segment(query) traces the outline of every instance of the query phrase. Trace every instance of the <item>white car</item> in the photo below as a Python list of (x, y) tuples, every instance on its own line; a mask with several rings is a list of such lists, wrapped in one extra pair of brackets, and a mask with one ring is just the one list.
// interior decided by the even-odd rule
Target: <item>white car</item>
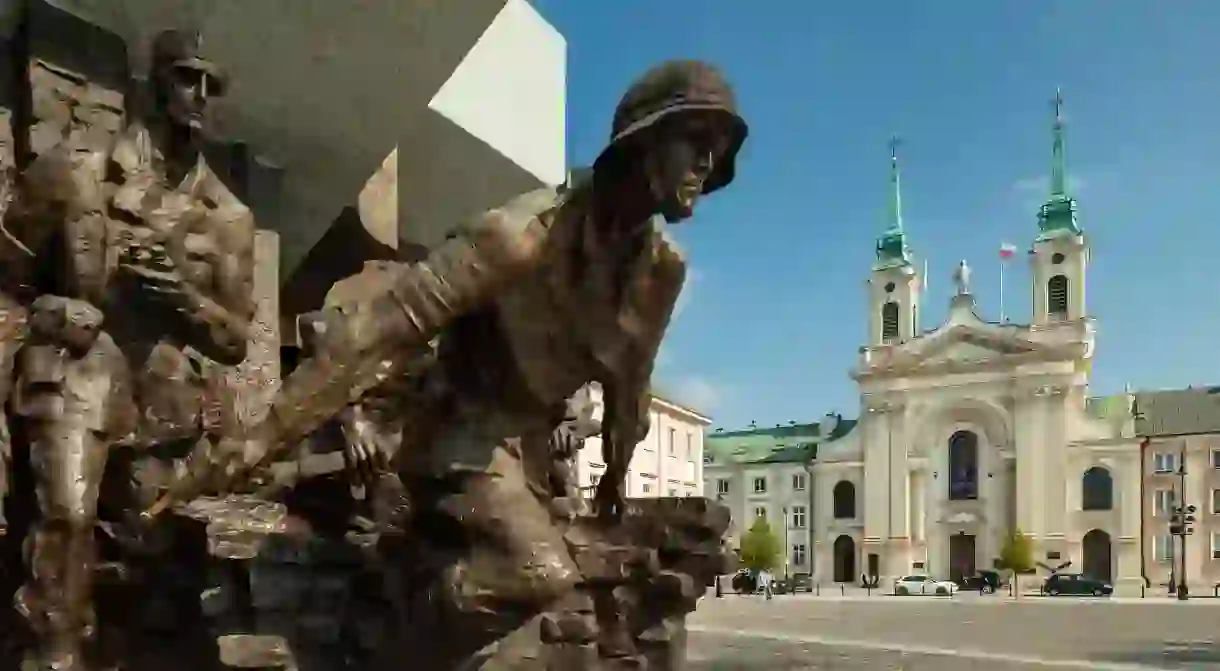
[(899, 578), (895, 581), (893, 590), (895, 595), (902, 596), (917, 594), (922, 595), (953, 595), (958, 589), (957, 584), (951, 581), (940, 581), (926, 575), (910, 575)]

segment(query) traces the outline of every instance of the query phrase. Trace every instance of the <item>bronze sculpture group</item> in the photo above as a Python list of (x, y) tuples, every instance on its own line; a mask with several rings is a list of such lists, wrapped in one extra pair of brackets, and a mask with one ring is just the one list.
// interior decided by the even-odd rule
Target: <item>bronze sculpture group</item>
[[(139, 546), (167, 512), (200, 496), (253, 492), (271, 498), (294, 482), (275, 482), (273, 464), (308, 438), (333, 430), (352, 483), (364, 491), (368, 503), (354, 521), (382, 537), (380, 551), (389, 556), (423, 526), (469, 540), (438, 564), (429, 598), (458, 622), (465, 617), (481, 647), (506, 637), (578, 586), (582, 570), (553, 508), (554, 501), (579, 499), (570, 466), (584, 438), (600, 433), (607, 470), (594, 495), (597, 525), (623, 525), (625, 477), (634, 448), (649, 432), (650, 377), (687, 268), (663, 227), (690, 217), (699, 198), (729, 184), (747, 131), (730, 89), (716, 69), (697, 61), (672, 61), (653, 69), (630, 88), (615, 113), (611, 139), (586, 181), (527, 193), (455, 230), (420, 263), (384, 264), (352, 279), (367, 289), (307, 317), (307, 357), (284, 381), (267, 420), (250, 430), (224, 414), (226, 389), (214, 372), (243, 361), (252, 315), (254, 216), (202, 159), (198, 138), (209, 98), (223, 94), (228, 80), (182, 32), (166, 31), (152, 45), (152, 112), (129, 124), (104, 148), (76, 145), (69, 139), (33, 158), (11, 181), (3, 228), (18, 256), (4, 260), (0, 390), (6, 394), (4, 482), (15, 488), (24, 472), (37, 494), (23, 536), (24, 579), (14, 601), (33, 635), (26, 663), (33, 669), (84, 669), (96, 624), (92, 604), (100, 490), (111, 453), (173, 443), (189, 445), (190, 458), (168, 483), (127, 482), (143, 515), (124, 510), (106, 527), (127, 546)], [(586, 390), (595, 383), (603, 392), (605, 415), (595, 422)]]

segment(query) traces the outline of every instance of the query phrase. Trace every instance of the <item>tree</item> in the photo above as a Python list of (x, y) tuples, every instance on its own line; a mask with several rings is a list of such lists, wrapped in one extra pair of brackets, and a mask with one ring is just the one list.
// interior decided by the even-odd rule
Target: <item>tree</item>
[(740, 551), (742, 565), (754, 572), (765, 570), (772, 570), (779, 564), (781, 550), (779, 540), (771, 529), (765, 518), (758, 517), (742, 539)]
[(1014, 529), (1006, 538), (1000, 552), (998, 567), (1011, 571), (1011, 578), (1014, 596), (1019, 595), (1018, 575), (1025, 573), (1029, 573), (1035, 570), (1032, 545), (1029, 538), (1018, 529)]

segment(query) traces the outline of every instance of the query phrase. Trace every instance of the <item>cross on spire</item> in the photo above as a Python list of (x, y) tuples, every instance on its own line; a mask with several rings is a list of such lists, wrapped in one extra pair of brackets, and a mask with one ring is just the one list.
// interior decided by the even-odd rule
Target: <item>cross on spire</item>
[(903, 227), (901, 207), (901, 189), (899, 163), (897, 155), (897, 150), (902, 141), (897, 135), (892, 135), (889, 144), (891, 156), (891, 173), (890, 177), (891, 185), (888, 219), (889, 230), (902, 231)]
[(1063, 197), (1067, 195), (1066, 174), (1066, 166), (1063, 111), (1063, 98), (1061, 89), (1057, 88), (1054, 103), (1053, 147), (1052, 166), (1050, 189), (1052, 197)]

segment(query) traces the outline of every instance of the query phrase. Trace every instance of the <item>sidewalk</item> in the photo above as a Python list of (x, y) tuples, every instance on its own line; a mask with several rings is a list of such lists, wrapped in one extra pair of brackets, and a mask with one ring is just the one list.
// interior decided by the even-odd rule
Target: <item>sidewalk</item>
[[(869, 590), (855, 586), (825, 586), (819, 591), (790, 594), (774, 594), (773, 601), (815, 601), (838, 602), (881, 601), (896, 603), (961, 602), (972, 604), (992, 604), (1026, 602), (1035, 602), (1055, 605), (1089, 603), (1102, 605), (1109, 604), (1196, 605), (1220, 606), (1220, 598), (1215, 598), (1210, 594), (1195, 596), (1183, 602), (1158, 590), (1155, 594), (1150, 591), (1144, 597), (1134, 596), (1116, 596), (1102, 597), (1061, 595), (1052, 597), (1039, 593), (1036, 589), (1024, 591), (1018, 596), (1012, 596), (1004, 588), (994, 594), (983, 594), (973, 591), (960, 591), (950, 596), (922, 595), (894, 596), (890, 591), (881, 589)], [(742, 595), (725, 591), (722, 600), (741, 599), (763, 601), (767, 598), (761, 594)], [(714, 588), (710, 588), (706, 594), (707, 598), (716, 599)]]

